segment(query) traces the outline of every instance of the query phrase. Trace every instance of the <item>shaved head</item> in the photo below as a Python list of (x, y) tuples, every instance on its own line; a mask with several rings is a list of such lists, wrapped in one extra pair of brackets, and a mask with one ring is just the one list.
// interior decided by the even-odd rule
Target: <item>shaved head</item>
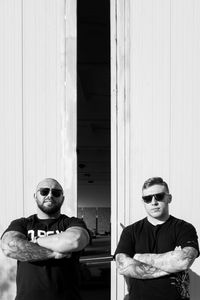
[(36, 188), (36, 192), (41, 188), (47, 187), (50, 188), (55, 188), (59, 189), (63, 191), (63, 189), (61, 185), (56, 179), (50, 178), (46, 178), (44, 179), (40, 182), (38, 184)]

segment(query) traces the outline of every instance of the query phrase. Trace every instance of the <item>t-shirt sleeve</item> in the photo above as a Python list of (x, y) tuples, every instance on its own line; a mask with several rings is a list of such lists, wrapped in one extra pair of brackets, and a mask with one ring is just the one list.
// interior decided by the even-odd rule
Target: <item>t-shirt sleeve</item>
[(2, 239), (2, 237), (6, 232), (11, 231), (17, 231), (25, 235), (26, 236), (27, 236), (27, 232), (25, 218), (21, 218), (19, 219), (13, 220), (8, 227), (4, 232), (1, 237)]
[(82, 219), (74, 217), (70, 218), (70, 219), (68, 223), (68, 228), (71, 227), (80, 227), (85, 229), (88, 230), (86, 225), (84, 221)]
[(183, 224), (179, 230), (178, 236), (177, 239), (177, 246), (181, 246), (181, 248), (186, 247), (188, 246), (193, 247), (198, 251), (198, 257), (199, 255), (199, 249), (198, 238), (196, 230), (192, 224), (185, 222)]
[(121, 253), (127, 254), (128, 256), (133, 257), (135, 253), (135, 245), (134, 241), (133, 236), (131, 233), (131, 229), (130, 227), (126, 227), (125, 230), (124, 228), (120, 237), (120, 239), (115, 252), (114, 255), (114, 259), (116, 255), (116, 254)]
[(66, 229), (72, 227), (80, 227), (86, 229), (86, 230), (88, 233), (88, 234), (91, 241), (91, 235), (89, 230), (86, 225), (86, 224), (82, 219), (75, 217), (70, 217), (72, 218), (67, 219), (69, 218), (65, 218), (65, 225)]
[(71, 227), (80, 227), (85, 229), (88, 233), (89, 238), (89, 242), (91, 242), (92, 239), (91, 234), (89, 230), (86, 225), (86, 224), (82, 219), (75, 217), (67, 218), (66, 216), (65, 221), (65, 228), (67, 229)]

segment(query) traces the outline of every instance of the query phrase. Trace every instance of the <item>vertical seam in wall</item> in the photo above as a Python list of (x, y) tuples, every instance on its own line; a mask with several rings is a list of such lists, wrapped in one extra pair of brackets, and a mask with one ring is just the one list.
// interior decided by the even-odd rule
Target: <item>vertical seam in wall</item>
[(129, 221), (129, 188), (130, 187), (129, 182), (130, 177), (129, 174), (129, 163), (130, 155), (129, 157), (130, 145), (130, 121), (129, 112), (130, 114), (128, 96), (130, 95), (129, 86), (129, 82), (130, 72), (128, 61), (130, 64), (129, 60), (130, 56), (130, 43), (129, 32), (128, 30), (129, 26), (128, 26), (130, 18), (129, 14), (130, 10), (130, 1), (125, 0), (124, 3), (124, 152), (125, 156), (124, 171), (124, 185), (125, 189), (124, 194), (124, 200), (125, 222), (128, 218)]
[[(115, 159), (116, 167), (116, 179), (115, 183), (116, 185), (115, 189), (116, 193), (116, 215), (117, 219), (116, 226), (116, 240), (117, 242), (118, 232), (119, 212), (118, 204), (119, 200), (118, 181), (119, 173), (118, 175), (119, 170), (118, 161), (118, 140), (119, 142), (118, 131), (118, 30), (117, 26), (118, 22), (118, 14), (117, 16), (118, 9), (118, 5), (117, 0), (115, 0), (115, 48), (116, 46), (115, 53), (116, 57), (115, 58), (116, 61), (115, 62), (116, 67), (115, 71), (116, 71), (115, 77), (116, 83), (115, 81), (116, 94), (115, 98), (116, 104), (115, 102), (116, 108), (116, 119), (115, 130), (116, 128), (115, 137), (116, 135), (115, 147), (116, 155)], [(117, 271), (116, 273), (116, 300), (118, 299), (118, 290), (117, 288), (118, 284), (118, 280)]]
[[(126, 25), (126, 1), (128, 0), (124, 0), (124, 9), (123, 28), (123, 43), (124, 41), (123, 49), (124, 53), (123, 54), (123, 59), (124, 79), (124, 88), (123, 86), (124, 92), (124, 99), (123, 104), (124, 102), (123, 109), (123, 123), (124, 128), (123, 132), (124, 138), (124, 176), (123, 180), (124, 188), (124, 224), (126, 227), (127, 213), (127, 203), (128, 205), (127, 198), (127, 178), (126, 174), (127, 170), (127, 144), (128, 142), (126, 134), (127, 132), (126, 114), (127, 102), (127, 93), (126, 86), (127, 82), (126, 63), (126, 59), (127, 55), (126, 50)], [(125, 295), (126, 284), (123, 285), (124, 295)]]
[(169, 18), (170, 24), (170, 42), (169, 40), (170, 47), (169, 52), (170, 50), (170, 54), (169, 61), (170, 59), (169, 74), (169, 87), (170, 91), (169, 108), (169, 151), (168, 149), (169, 153), (169, 186), (171, 186), (171, 154), (172, 148), (171, 150), (172, 136), (172, 103), (172, 96), (171, 85), (172, 87), (171, 78), (171, 67), (172, 69), (171, 62), (171, 50), (172, 52), (171, 45), (171, 34), (172, 30), (171, 25), (172, 18), (171, 17), (171, 0), (170, 0), (170, 4), (169, 2), (170, 8), (170, 14)]
[(62, 174), (63, 178), (64, 190), (66, 189), (66, 180), (65, 171), (66, 167), (65, 156), (66, 137), (65, 133), (65, 127), (66, 119), (65, 121), (66, 115), (66, 16), (67, 10), (66, 5), (66, 0), (64, 2), (64, 17), (62, 27), (63, 25), (63, 53), (61, 54), (62, 70), (62, 74), (63, 94), (61, 93), (63, 96), (62, 100), (61, 101), (61, 110), (60, 112), (62, 120), (61, 121), (61, 144), (62, 150), (61, 152), (63, 165), (62, 168)]
[(24, 15), (23, 6), (23, 0), (21, 0), (21, 92), (21, 102), (22, 116), (21, 120), (22, 132), (21, 147), (22, 145), (22, 203), (23, 215), (25, 214), (24, 199), (24, 84), (23, 86), (24, 73), (23, 54), (24, 54), (23, 47), (24, 38), (23, 31), (23, 19)]
[(74, 160), (76, 171), (74, 175), (75, 176), (76, 184), (74, 188), (74, 193), (76, 204), (76, 217), (78, 213), (78, 193), (77, 189), (78, 183), (78, 163), (77, 150), (76, 152), (78, 139), (77, 137), (78, 135), (78, 123), (77, 125), (78, 119), (78, 113), (77, 109), (78, 101), (77, 88), (78, 84), (77, 75), (78, 54), (78, 47), (77, 43), (78, 37), (78, 30), (77, 19), (78, 21), (77, 14), (77, 0), (76, 1), (76, 12), (75, 10), (76, 22), (75, 35), (76, 39), (75, 44), (75, 52), (76, 50), (75, 63), (76, 70), (75, 77), (75, 84), (76, 88), (75, 90), (76, 108), (75, 106), (73, 107), (76, 118), (74, 122), (75, 130), (74, 128), (75, 136), (75, 141), (74, 139), (75, 145), (75, 153)]
[(67, 24), (67, 0), (65, 0), (64, 5), (65, 14), (64, 31), (64, 91), (63, 108), (64, 112), (63, 113), (63, 120), (62, 124), (63, 128), (62, 127), (63, 133), (63, 149), (64, 167), (64, 172), (63, 176), (64, 184), (64, 189), (66, 189), (66, 156), (65, 158), (66, 152), (65, 154), (66, 146), (66, 134), (67, 136), (66, 130), (67, 132), (66, 125), (66, 114), (67, 116), (66, 109), (67, 89), (66, 87), (67, 85), (66, 67), (67, 63), (67, 32), (66, 28)]
[[(126, 8), (125, 1), (127, 0), (124, 0), (124, 9), (123, 28), (123, 43), (124, 41), (123, 50), (123, 64), (124, 74), (124, 78), (123, 85), (124, 83), (123, 90), (124, 99), (123, 104), (124, 102), (123, 109), (123, 124), (124, 146), (124, 183), (124, 222), (126, 219), (126, 163), (127, 159), (126, 154), (126, 148), (127, 150), (126, 144), (127, 140), (126, 139), (126, 57), (125, 59), (126, 53), (126, 39), (125, 32), (126, 14)], [(124, 224), (125, 226), (125, 221)]]
[[(116, 58), (115, 56), (116, 62), (116, 81), (115, 85), (116, 91), (115, 102), (116, 100), (115, 106), (116, 104), (116, 125), (115, 123), (116, 129), (116, 146), (115, 144), (116, 150), (116, 188), (115, 186), (116, 192), (116, 197), (117, 203), (116, 207), (117, 221), (118, 221), (118, 185), (118, 62), (117, 58), (118, 54), (117, 39), (117, 0), (116, 0), (115, 9), (115, 30), (116, 35), (115, 38), (116, 54)], [(117, 227), (117, 224), (116, 225)], [(116, 232), (117, 234), (117, 231)]]

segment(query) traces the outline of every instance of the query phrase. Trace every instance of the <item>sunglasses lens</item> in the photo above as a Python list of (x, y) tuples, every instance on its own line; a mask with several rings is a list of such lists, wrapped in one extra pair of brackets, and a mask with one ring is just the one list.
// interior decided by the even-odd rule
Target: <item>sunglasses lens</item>
[(40, 189), (40, 194), (43, 196), (47, 196), (49, 193), (50, 189), (48, 188), (44, 188)]
[(162, 201), (164, 199), (165, 195), (165, 193), (159, 193), (155, 195), (155, 199), (158, 201)]
[(62, 191), (58, 189), (52, 189), (52, 195), (55, 197), (60, 197), (62, 195)]
[[(55, 197), (60, 197), (62, 194), (62, 190), (56, 189), (51, 189), (52, 196)], [(38, 191), (40, 191), (41, 196), (47, 196), (50, 192), (50, 188), (42, 188)]]
[(154, 198), (158, 201), (163, 201), (164, 197), (165, 197), (165, 193), (159, 193), (157, 194), (145, 196), (142, 197), (144, 202), (146, 203), (150, 203), (151, 202), (153, 197), (156, 197)]
[(148, 195), (150, 196), (144, 196), (142, 197), (144, 202), (146, 203), (150, 203), (152, 201), (153, 195)]

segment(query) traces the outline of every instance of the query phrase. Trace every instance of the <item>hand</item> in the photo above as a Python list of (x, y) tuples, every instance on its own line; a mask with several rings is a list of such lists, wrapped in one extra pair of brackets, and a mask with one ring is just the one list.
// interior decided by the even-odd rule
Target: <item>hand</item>
[(55, 252), (54, 250), (54, 257), (55, 259), (70, 258), (71, 257), (71, 253), (67, 252), (69, 253), (63, 253)]
[(133, 259), (138, 260), (139, 256), (139, 254), (137, 252), (133, 257)]
[(123, 254), (117, 254), (116, 260), (117, 264), (117, 267), (118, 265), (119, 269), (123, 269), (130, 265), (134, 263), (133, 259), (132, 258), (127, 256)]

